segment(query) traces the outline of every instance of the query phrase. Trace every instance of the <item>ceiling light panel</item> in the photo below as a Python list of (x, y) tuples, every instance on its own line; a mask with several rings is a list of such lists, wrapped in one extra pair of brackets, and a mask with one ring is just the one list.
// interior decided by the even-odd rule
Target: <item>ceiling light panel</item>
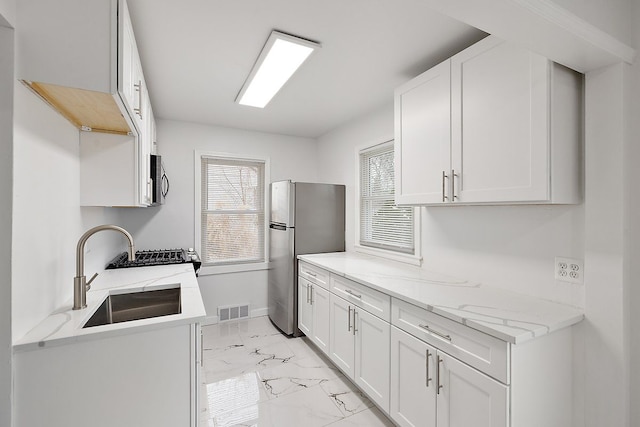
[(239, 104), (262, 108), (264, 108), (295, 72), (315, 50), (322, 47), (317, 43), (273, 30), (236, 99)]

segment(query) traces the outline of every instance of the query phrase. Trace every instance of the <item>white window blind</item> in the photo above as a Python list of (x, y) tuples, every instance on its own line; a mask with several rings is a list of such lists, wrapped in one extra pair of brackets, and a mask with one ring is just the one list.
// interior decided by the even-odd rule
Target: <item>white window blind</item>
[(414, 254), (414, 220), (412, 207), (399, 207), (395, 205), (394, 196), (395, 189), (394, 176), (394, 154), (393, 141), (360, 152), (360, 245), (405, 253)]
[(265, 177), (265, 163), (260, 161), (251, 161), (239, 159), (211, 157), (202, 156), (201, 161), (201, 208), (201, 257), (204, 265), (219, 265), (261, 262), (265, 262), (265, 209), (264, 205)]

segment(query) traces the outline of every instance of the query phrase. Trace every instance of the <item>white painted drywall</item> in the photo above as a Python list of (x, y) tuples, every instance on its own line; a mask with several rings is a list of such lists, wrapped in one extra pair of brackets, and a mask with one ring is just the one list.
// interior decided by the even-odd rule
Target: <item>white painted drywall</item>
[(389, 104), (355, 121), (334, 130), (318, 140), (318, 162), (321, 166), (318, 178), (323, 181), (346, 185), (346, 207), (345, 242), (347, 250), (353, 250), (355, 234), (354, 223), (355, 207), (356, 153), (358, 147), (378, 144), (393, 139), (393, 105)]
[[(584, 425), (590, 427), (609, 425), (623, 426), (628, 424), (628, 325), (626, 320), (625, 285), (623, 278), (625, 198), (624, 189), (624, 146), (630, 142), (625, 127), (630, 112), (627, 103), (626, 92), (629, 87), (628, 65), (619, 64), (586, 74), (585, 113), (586, 174), (585, 189), (585, 321), (580, 326), (578, 339), (584, 339), (583, 346), (576, 342), (576, 357), (584, 357)], [(606, 363), (603, 369), (602, 360)]]
[[(194, 150), (205, 150), (255, 158), (268, 158), (270, 162), (270, 181), (289, 179), (297, 181), (316, 181), (317, 169), (323, 166), (317, 161), (315, 139), (278, 135), (175, 121), (159, 120), (157, 124), (158, 151), (162, 158), (170, 183), (170, 189), (164, 205), (145, 209), (125, 209), (123, 217), (125, 227), (134, 235), (138, 249), (181, 248), (195, 247), (194, 206)], [(267, 306), (267, 270), (258, 271), (206, 276), (202, 275), (198, 278), (208, 316), (217, 316), (217, 306), (249, 303), (254, 312), (262, 314)]]
[[(640, 274), (640, 223), (640, 169), (640, 143), (640, 120), (628, 120), (630, 127), (630, 135), (625, 156), (626, 161), (625, 168), (626, 172), (625, 179), (626, 187), (625, 198), (628, 202), (628, 210), (625, 217), (625, 226), (627, 230), (625, 246), (625, 281), (628, 285), (629, 296), (627, 308), (629, 312), (630, 358), (630, 426), (640, 426), (640, 399), (640, 344), (640, 286), (638, 286)], [(631, 118), (640, 118), (640, 61), (635, 60), (631, 72), (631, 91), (627, 92), (631, 99)], [(635, 1), (632, 6), (631, 20), (635, 23), (640, 22), (640, 2)], [(634, 25), (632, 31), (634, 40), (633, 45), (640, 48), (640, 26)]]
[(555, 3), (572, 13), (577, 17), (594, 25), (607, 33), (624, 42), (632, 46), (636, 45), (632, 41), (632, 22), (629, 18), (631, 11), (631, 6), (634, 0), (552, 0), (551, 3)]
[(0, 26), (8, 26), (14, 28), (16, 24), (16, 0), (0, 0)]
[[(118, 210), (103, 208), (80, 208), (79, 201), (79, 134), (77, 129), (23, 85), (16, 81), (15, 88), (13, 171), (14, 175), (13, 202), (12, 283), (12, 297), (13, 341), (17, 340), (53, 311), (71, 302), (75, 272), (75, 253), (77, 241), (84, 231), (95, 225), (106, 223), (118, 223)], [(102, 271), (107, 261), (121, 251), (126, 249), (125, 239), (115, 232), (103, 232), (89, 239), (86, 246), (85, 273), (89, 277), (96, 271)]]
[(14, 64), (14, 31), (6, 27), (0, 26), (0, 201), (0, 266), (0, 426), (10, 426), (12, 417), (12, 343), (11, 320), (11, 256), (12, 214), (12, 195), (13, 169), (12, 165), (13, 135), (13, 86)]
[[(584, 209), (582, 205), (574, 206), (508, 206), (442, 207), (420, 208), (422, 224), (422, 251), (425, 269), (444, 272), (453, 275), (532, 295), (580, 306), (582, 305), (582, 287), (569, 284), (555, 283), (553, 274), (554, 256), (581, 257), (583, 248)], [(353, 250), (355, 213), (354, 209), (355, 199), (354, 188), (356, 176), (356, 150), (363, 145), (379, 143), (393, 137), (393, 105), (388, 106), (358, 121), (342, 127), (320, 138), (318, 149), (320, 163), (324, 165), (320, 172), (319, 179), (339, 182), (347, 185), (347, 232), (346, 241), (348, 250)]]

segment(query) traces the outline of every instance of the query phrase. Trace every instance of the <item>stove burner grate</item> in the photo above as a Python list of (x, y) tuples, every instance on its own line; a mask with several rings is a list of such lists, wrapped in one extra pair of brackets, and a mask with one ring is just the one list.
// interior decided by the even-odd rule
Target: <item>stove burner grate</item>
[(166, 250), (150, 250), (136, 251), (136, 259), (133, 261), (129, 261), (127, 252), (123, 252), (117, 256), (107, 264), (106, 269), (128, 268), (133, 267), (151, 266), (184, 263), (189, 262), (194, 264), (194, 268), (197, 274), (201, 264), (199, 257), (193, 250), (177, 249), (168, 249)]

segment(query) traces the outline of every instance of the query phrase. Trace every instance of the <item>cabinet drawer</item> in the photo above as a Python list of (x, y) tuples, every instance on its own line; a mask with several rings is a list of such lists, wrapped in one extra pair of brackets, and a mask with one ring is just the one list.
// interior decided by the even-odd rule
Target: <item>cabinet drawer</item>
[(325, 270), (315, 267), (307, 263), (300, 261), (298, 265), (298, 275), (308, 280), (313, 283), (317, 284), (324, 288), (328, 290), (329, 288), (329, 283), (330, 273)]
[(392, 302), (392, 324), (397, 327), (428, 343), (506, 384), (510, 384), (509, 369), (509, 344), (496, 338), (403, 301), (394, 298)]
[(335, 275), (331, 275), (330, 283), (331, 285), (330, 291), (357, 306), (388, 322), (391, 322), (391, 299), (388, 295), (350, 280)]

